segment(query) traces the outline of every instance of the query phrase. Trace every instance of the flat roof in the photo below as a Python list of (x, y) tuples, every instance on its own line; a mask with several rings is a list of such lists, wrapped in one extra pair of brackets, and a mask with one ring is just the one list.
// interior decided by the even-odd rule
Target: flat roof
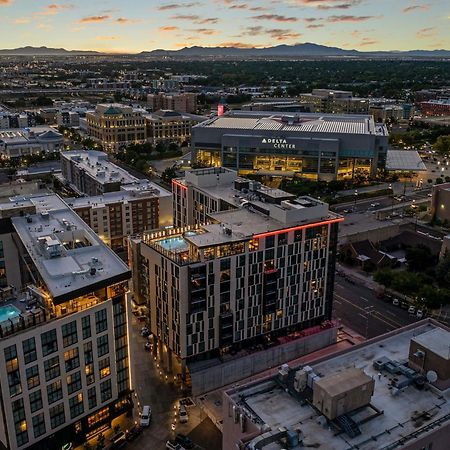
[(210, 119), (195, 126), (199, 127), (223, 129), (246, 130), (277, 131), (296, 132), (319, 133), (355, 134), (362, 135), (379, 135), (388, 136), (387, 128), (382, 124), (375, 123), (373, 117), (368, 115), (342, 115), (307, 113), (300, 112), (296, 113), (252, 111), (237, 111), (235, 112), (230, 112), (224, 115)]
[(18, 235), (30, 256), (55, 303), (59, 303), (95, 290), (106, 285), (128, 279), (130, 275), (128, 268), (118, 256), (108, 247), (101, 240), (71, 208), (60, 198), (56, 195), (29, 200), (40, 204), (39, 209), (40, 213), (24, 217), (15, 217), (11, 219), (14, 227)]
[(76, 208), (96, 206), (100, 206), (112, 203), (125, 202), (142, 198), (159, 198), (172, 196), (172, 193), (154, 183), (146, 180), (141, 180), (140, 182), (132, 183), (127, 185), (121, 186), (121, 190), (112, 192), (105, 193), (102, 195), (67, 198), (66, 201), (71, 208)]
[(109, 161), (107, 153), (93, 150), (83, 151), (67, 151), (61, 153), (62, 157), (75, 163), (78, 168), (83, 170), (98, 182), (103, 184), (119, 182), (122, 184), (126, 184), (138, 182), (139, 180), (124, 169)]
[(426, 171), (427, 169), (420, 156), (418, 152), (413, 150), (388, 150), (386, 160), (386, 169), (392, 171), (396, 170), (413, 171)]
[(360, 369), (352, 367), (344, 371), (328, 375), (318, 380), (316, 384), (326, 391), (329, 395), (334, 397), (338, 395), (349, 391), (350, 390), (367, 383), (371, 378)]
[(450, 360), (450, 332), (440, 328), (436, 328), (413, 338), (412, 341), (413, 341), (441, 357), (442, 359)]
[[(450, 420), (450, 390), (440, 391), (433, 387), (429, 389), (420, 389), (410, 386), (394, 395), (391, 382), (396, 375), (392, 375), (385, 371), (378, 377), (379, 370), (373, 368), (373, 361), (386, 357), (394, 361), (404, 362), (408, 360), (410, 341), (416, 338), (424, 338), (430, 332), (441, 333), (440, 329), (447, 334), (447, 343), (449, 333), (435, 322), (427, 320), (401, 330), (397, 330), (386, 335), (343, 351), (339, 355), (323, 358), (316, 363), (309, 363), (315, 373), (322, 377), (342, 373), (351, 368), (362, 369), (367, 376), (375, 380), (374, 394), (371, 400), (371, 406), (384, 413), (374, 415), (374, 409), (367, 407), (356, 411), (351, 417), (358, 425), (362, 435), (351, 437), (345, 433), (338, 434), (331, 427), (320, 425), (321, 414), (308, 403), (304, 403), (281, 387), (273, 377), (230, 390), (225, 393), (241, 408), (245, 410), (252, 421), (265, 428), (275, 430), (282, 426), (292, 430), (300, 429), (304, 435), (303, 446), (326, 450), (375, 450), (400, 448), (426, 432), (421, 428), (438, 421), (447, 424)], [(272, 450), (284, 448), (275, 444), (264, 448)]]

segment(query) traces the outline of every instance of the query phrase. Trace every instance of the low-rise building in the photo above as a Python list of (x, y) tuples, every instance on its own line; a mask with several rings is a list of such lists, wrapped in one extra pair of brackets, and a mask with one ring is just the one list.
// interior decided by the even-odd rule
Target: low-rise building
[(63, 111), (59, 111), (56, 115), (56, 122), (58, 126), (71, 127), (79, 127), (80, 123), (80, 116), (77, 112), (73, 111), (65, 110), (61, 110)]
[(450, 223), (450, 183), (445, 183), (438, 185), (434, 185), (432, 190), (431, 211), (432, 218), (448, 224)]
[(449, 354), (450, 330), (430, 318), (339, 352), (315, 360), (311, 358), (307, 365), (296, 367), (282, 366), (277, 374), (266, 376), (242, 386), (233, 387), (223, 393), (223, 449), (269, 450), (316, 448), (327, 450), (420, 450), (447, 450), (450, 436), (450, 363)]
[(98, 234), (102, 240), (114, 250), (119, 251), (126, 248), (126, 241), (128, 236), (141, 234), (145, 231), (156, 229), (172, 225), (172, 194), (159, 186), (146, 180), (122, 186), (119, 191), (106, 193), (102, 195), (65, 199), (70, 207)]
[(420, 109), (423, 115), (428, 116), (450, 116), (450, 99), (438, 99), (434, 100), (431, 100), (420, 103)]
[(46, 153), (57, 153), (64, 149), (64, 139), (62, 134), (49, 127), (41, 126), (19, 130), (10, 129), (4, 130), (0, 130), (0, 153), (2, 158), (18, 158), (31, 155)]
[(74, 447), (82, 444), (87, 438), (109, 428), (113, 419), (130, 412), (132, 407), (131, 394), (130, 367), (128, 356), (128, 305), (130, 300), (126, 292), (126, 282), (131, 277), (128, 268), (72, 210), (56, 195), (28, 199), (37, 212), (8, 218), (9, 232), (14, 250), (9, 252), (5, 268), (19, 271), (10, 298), (4, 298), (0, 310), (0, 404), (0, 441), (2, 447), (14, 450), (21, 448), (32, 449)]
[(135, 111), (132, 107), (120, 104), (98, 104), (95, 111), (86, 112), (87, 130), (88, 134), (102, 145), (103, 149), (110, 151), (117, 151), (131, 144), (138, 144), (145, 143), (146, 139), (146, 133), (145, 120), (140, 111)]
[(61, 162), (62, 174), (64, 178), (73, 188), (79, 192), (90, 196), (101, 195), (105, 193), (119, 191), (121, 186), (138, 182), (139, 180), (128, 172), (110, 161), (107, 154), (103, 152), (92, 150), (87, 151), (82, 150), (80, 151), (69, 151), (61, 153)]
[(173, 110), (178, 112), (189, 113), (196, 113), (197, 109), (197, 93), (159, 93), (157, 94), (148, 94), (147, 99), (148, 104), (152, 111), (165, 110)]

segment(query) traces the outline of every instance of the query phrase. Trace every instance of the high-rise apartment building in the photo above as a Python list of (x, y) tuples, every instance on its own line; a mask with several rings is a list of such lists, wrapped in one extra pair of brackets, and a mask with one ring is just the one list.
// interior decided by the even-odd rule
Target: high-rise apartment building
[(69, 151), (61, 153), (61, 162), (62, 174), (66, 181), (78, 192), (92, 196), (99, 195), (109, 192), (119, 191), (121, 186), (140, 182), (139, 180), (128, 172), (120, 167), (109, 161), (108, 155), (103, 152), (92, 150), (88, 151), (82, 150), (80, 151)]
[(170, 362), (173, 353), (181, 362), (183, 368), (189, 363), (219, 355), (260, 342), (268, 342), (277, 337), (320, 324), (331, 318), (332, 297), (338, 224), (342, 218), (330, 212), (327, 204), (308, 197), (297, 198), (277, 189), (269, 189), (249, 180), (238, 178), (236, 172), (221, 168), (192, 170), (185, 178), (173, 181), (174, 196), (175, 228), (143, 234), (143, 240), (130, 240), (131, 261), (134, 268), (134, 296), (147, 299), (151, 331), (163, 347), (168, 349)]
[[(12, 297), (5, 299), (0, 307), (0, 379), (1, 398), (0, 421), (0, 440), (3, 448), (14, 450), (19, 448), (56, 450), (67, 444), (77, 445), (111, 425), (113, 419), (129, 411), (132, 406), (128, 353), (127, 312), (127, 281), (131, 274), (126, 266), (74, 212), (56, 195), (32, 198), (37, 213), (8, 218), (14, 248), (7, 255), (19, 262), (20, 272)], [(5, 260), (7, 270), (10, 261)]]
[(86, 113), (87, 129), (89, 135), (99, 142), (106, 151), (117, 151), (131, 144), (140, 144), (146, 142), (146, 135), (145, 120), (139, 111), (135, 111), (132, 107), (119, 104), (99, 104), (93, 112)]
[(332, 90), (326, 89), (315, 89), (310, 93), (299, 94), (299, 100), (300, 104), (308, 105), (310, 113), (322, 113), (345, 114), (368, 114), (369, 110), (369, 99), (354, 97), (353, 96), (351, 91)]
[(150, 107), (153, 111), (164, 110), (173, 110), (178, 112), (191, 113), (195, 113), (197, 109), (197, 93), (159, 93), (157, 94), (148, 94), (147, 101)]

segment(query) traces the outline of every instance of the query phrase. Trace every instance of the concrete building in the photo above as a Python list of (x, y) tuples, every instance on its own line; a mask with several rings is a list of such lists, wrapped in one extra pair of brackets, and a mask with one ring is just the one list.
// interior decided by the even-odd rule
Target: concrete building
[(63, 111), (59, 111), (56, 115), (56, 122), (58, 126), (73, 127), (79, 127), (80, 123), (80, 116), (77, 112), (73, 111), (65, 110), (61, 110)]
[(61, 153), (61, 162), (62, 174), (64, 178), (73, 188), (79, 192), (90, 196), (101, 195), (105, 193), (119, 191), (121, 186), (138, 182), (138, 179), (125, 170), (109, 161), (107, 153), (92, 150), (88, 151), (80, 150), (82, 151), (69, 151)]
[(159, 110), (151, 114), (144, 114), (147, 131), (147, 140), (153, 145), (160, 143), (168, 144), (173, 143), (180, 145), (186, 145), (190, 140), (192, 127), (196, 124), (203, 121), (205, 118), (200, 116), (196, 116), (171, 110)]
[[(134, 269), (133, 282), (135, 299), (148, 301), (150, 329), (160, 346), (168, 349), (168, 360), (170, 366), (173, 353), (181, 363), (182, 369), (204, 359), (212, 359), (249, 346), (273, 342), (279, 337), (321, 324), (331, 318), (332, 296), (336, 250), (337, 227), (342, 218), (328, 211), (328, 205), (308, 197), (296, 198), (282, 191), (266, 189), (250, 181), (238, 178), (235, 172), (220, 168), (193, 170), (184, 180), (174, 180), (174, 209), (177, 219), (174, 223), (182, 226), (144, 234), (143, 240), (130, 240), (131, 264)], [(204, 215), (191, 215), (179, 209), (179, 205), (185, 205), (187, 209), (204, 210)]]
[(145, 231), (172, 225), (172, 194), (159, 186), (146, 180), (122, 186), (119, 191), (106, 193), (102, 195), (65, 199), (69, 206), (99, 235), (101, 239), (115, 251), (125, 250), (127, 237), (133, 235), (141, 234)]
[(385, 167), (388, 144), (388, 130), (383, 124), (376, 124), (371, 116), (357, 115), (333, 115), (321, 114), (230, 111), (223, 116), (210, 119), (192, 128), (193, 159), (209, 166), (223, 166), (238, 170), (243, 174), (251, 173), (270, 174), (291, 176), (295, 174), (315, 180), (328, 180), (351, 178), (358, 172), (375, 177), (377, 170)]
[(146, 142), (146, 135), (145, 120), (141, 113), (135, 110), (131, 107), (119, 104), (98, 104), (94, 112), (90, 112), (86, 113), (87, 129), (89, 135), (100, 143), (105, 151), (117, 151), (131, 144), (140, 144)]
[(196, 113), (197, 109), (197, 93), (159, 93), (157, 94), (148, 94), (147, 99), (148, 104), (152, 111), (165, 110), (171, 110), (179, 112), (188, 113)]
[(278, 374), (261, 378), (245, 385), (231, 388), (223, 393), (223, 450), (241, 449), (266, 450), (317, 448), (325, 450), (347, 450), (351, 449), (370, 450), (447, 450), (450, 436), (450, 405), (448, 343), (450, 339), (450, 331), (437, 322), (427, 319), (331, 355), (310, 361), (308, 365), (297, 367), (281, 366)]
[(45, 126), (39, 126), (21, 130), (0, 130), (0, 156), (7, 159), (16, 158), (32, 155), (46, 153), (53, 153), (60, 152), (64, 147), (64, 139), (62, 135), (53, 129)]
[(352, 91), (347, 91), (323, 89), (315, 89), (310, 93), (305, 93), (298, 96), (299, 103), (309, 108), (309, 112), (314, 113), (350, 114), (369, 114), (369, 99), (353, 97)]
[(23, 448), (35, 450), (60, 449), (66, 444), (79, 445), (89, 437), (108, 428), (114, 418), (126, 413), (132, 408), (128, 346), (128, 303), (125, 284), (130, 277), (129, 269), (70, 208), (56, 195), (29, 198), (37, 213), (8, 218), (15, 248), (15, 264), (20, 275), (14, 288), (14, 296), (5, 300), (0, 308), (0, 385), (1, 391), (0, 426), (0, 440), (2, 447), (13, 450)]
[(428, 116), (450, 116), (450, 99), (438, 99), (434, 100), (431, 100), (420, 103), (420, 109), (423, 115)]
[(439, 185), (434, 185), (432, 189), (431, 210), (431, 214), (433, 219), (438, 221), (450, 223), (450, 183), (444, 183)]

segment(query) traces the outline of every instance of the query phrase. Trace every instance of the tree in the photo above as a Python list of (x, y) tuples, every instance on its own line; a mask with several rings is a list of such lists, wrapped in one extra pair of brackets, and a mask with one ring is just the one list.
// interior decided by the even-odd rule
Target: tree
[(394, 276), (392, 270), (388, 269), (381, 269), (376, 272), (373, 277), (376, 282), (386, 287), (390, 287), (392, 283)]
[(162, 180), (168, 183), (170, 183), (174, 177), (175, 179), (177, 175), (177, 172), (175, 166), (171, 166), (173, 167), (169, 167), (164, 170), (161, 176)]
[(166, 151), (166, 145), (160, 142), (156, 144), (155, 149), (157, 152), (162, 154), (163, 153)]
[(179, 149), (179, 147), (177, 143), (172, 142), (172, 143), (169, 144), (168, 148), (169, 152), (177, 152)]
[(429, 248), (423, 245), (418, 245), (413, 247), (408, 247), (406, 250), (406, 257), (408, 265), (409, 270), (416, 272), (422, 272), (425, 268), (436, 265), (436, 257), (431, 252)]
[(438, 137), (434, 145), (434, 150), (441, 155), (444, 156), (448, 155), (450, 152), (450, 135), (443, 135)]

